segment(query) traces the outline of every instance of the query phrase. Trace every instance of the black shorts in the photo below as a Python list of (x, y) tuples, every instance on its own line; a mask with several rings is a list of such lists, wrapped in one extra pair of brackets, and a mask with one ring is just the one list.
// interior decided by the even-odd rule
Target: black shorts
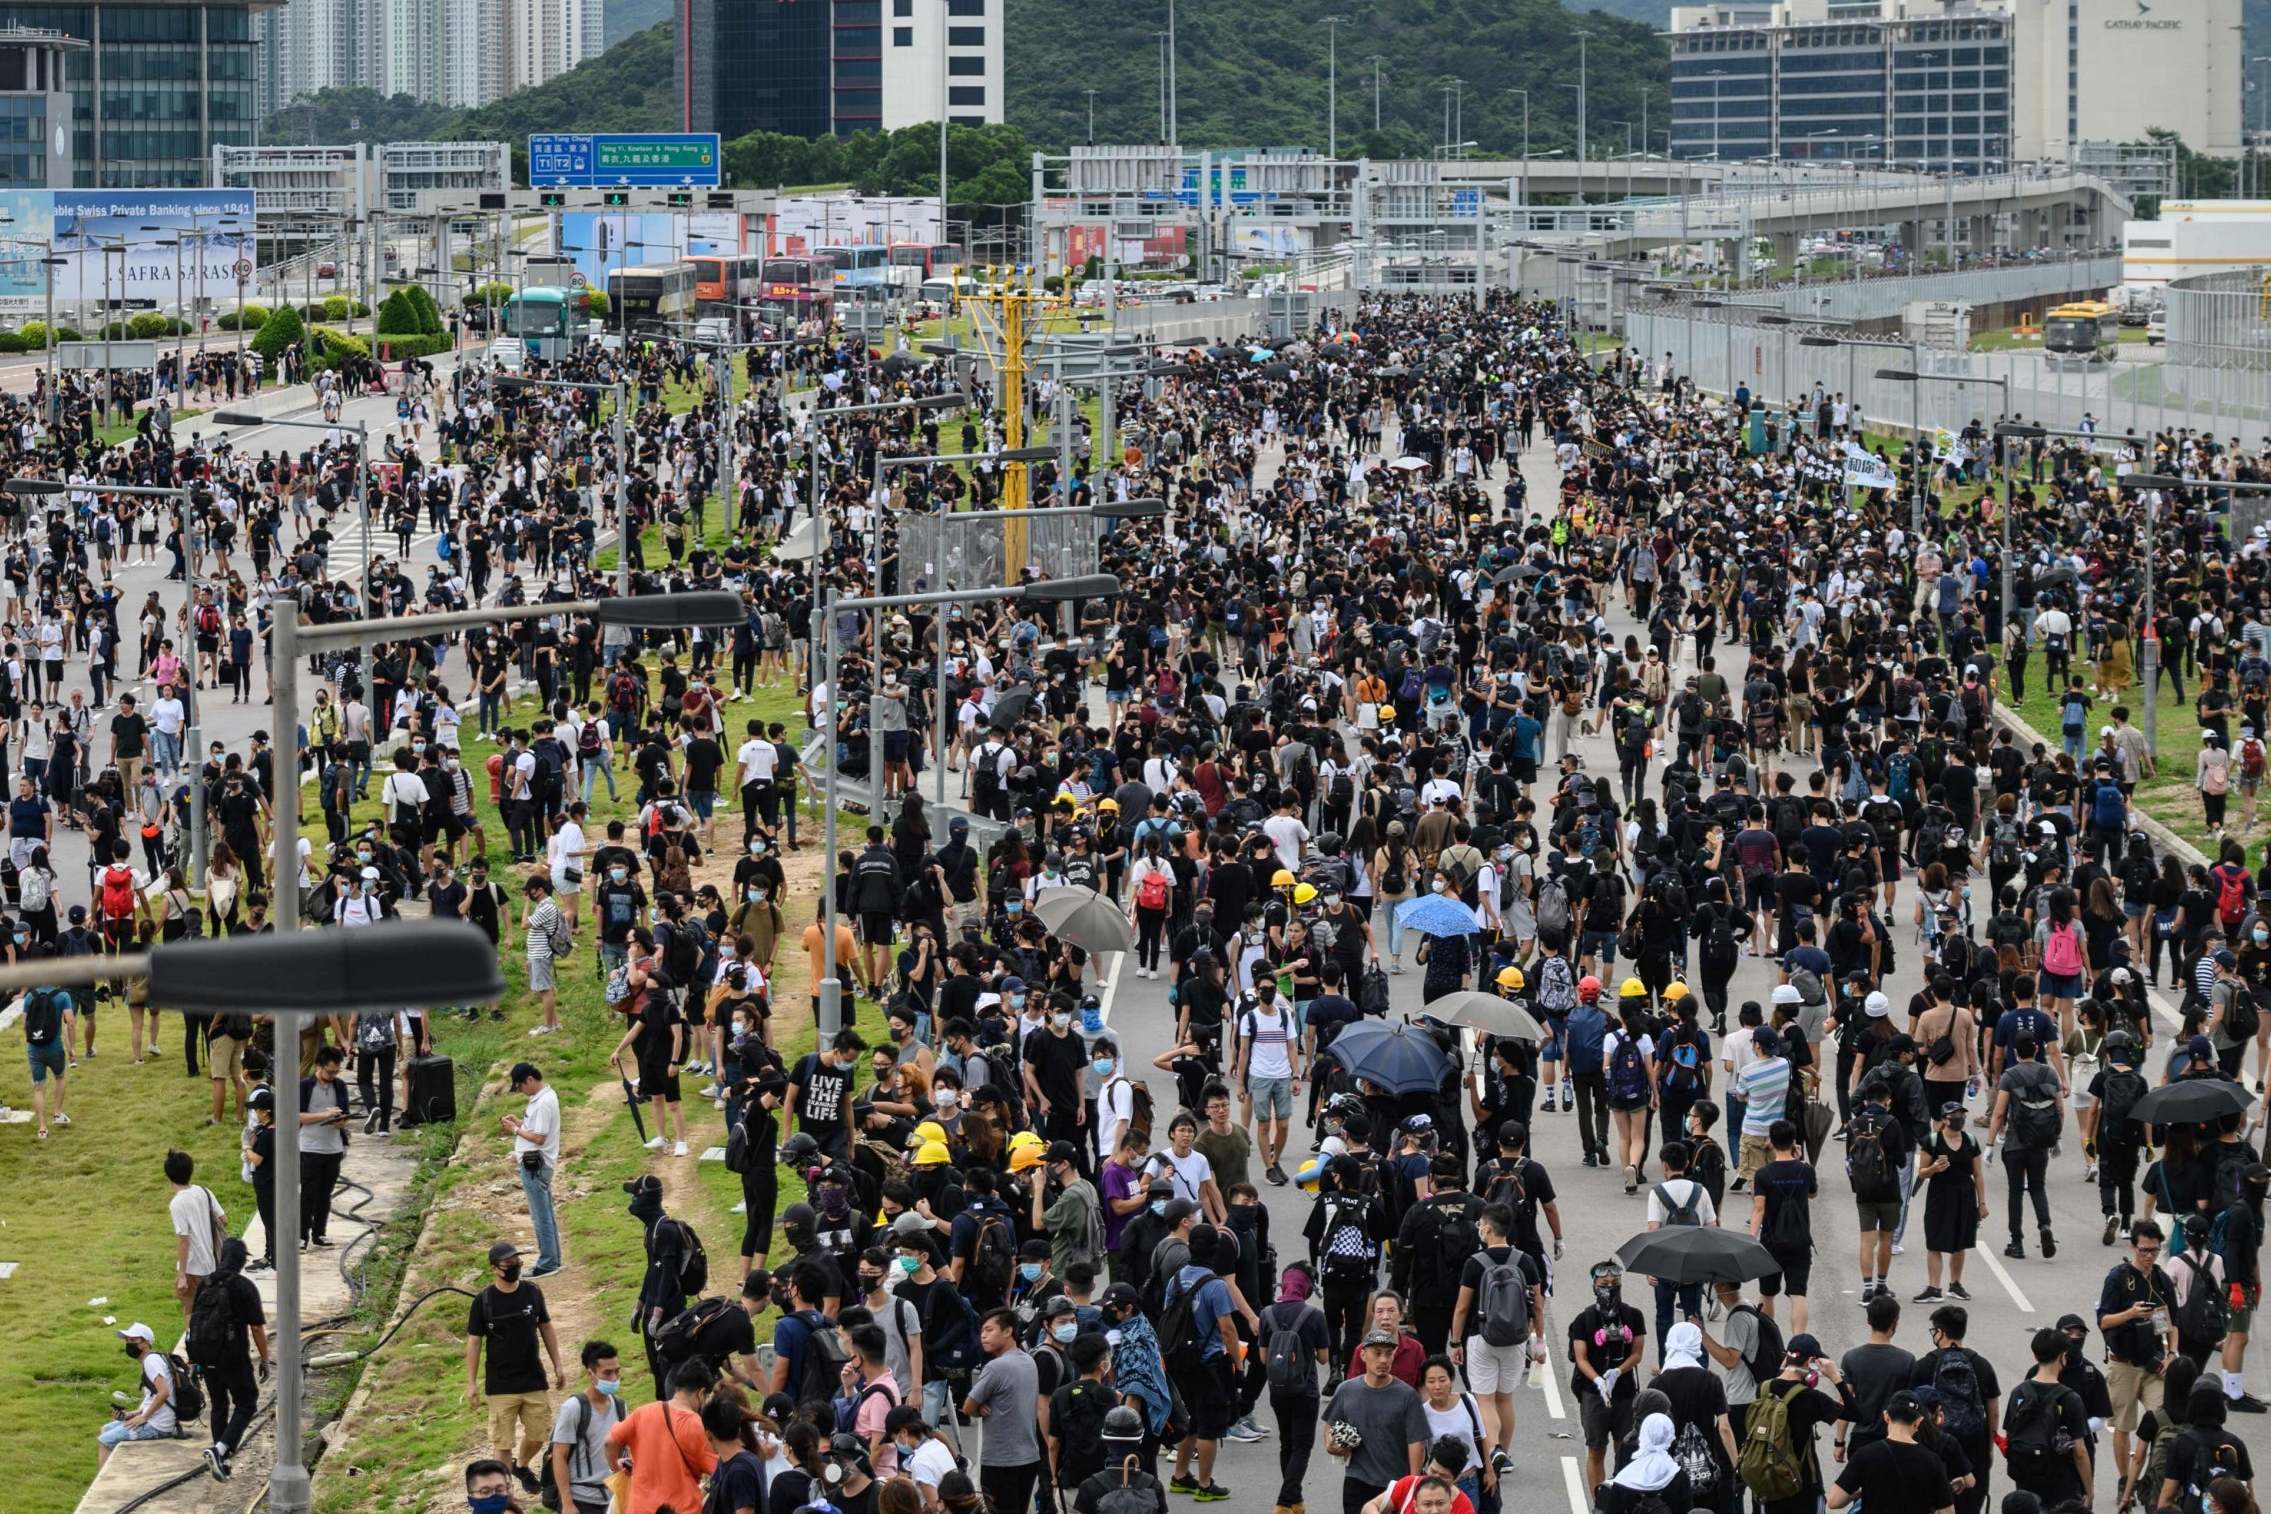
[(859, 918), (860, 939), (867, 944), (879, 946), (888, 946), (894, 941), (894, 917), (887, 913), (862, 913)]
[(1812, 1256), (1811, 1250), (1794, 1250), (1769, 1245), (1769, 1252), (1781, 1266), (1780, 1272), (1761, 1278), (1759, 1288), (1761, 1298), (1771, 1298), (1786, 1292), (1795, 1297), (1808, 1297)]
[(667, 1071), (667, 1063), (658, 1062), (651, 1064), (642, 1061), (639, 1065), (639, 1094), (642, 1099), (662, 1098), (673, 1104), (682, 1102), (681, 1076)]
[(1198, 1367), (1173, 1373), (1174, 1384), (1183, 1397), (1190, 1418), (1191, 1434), (1202, 1440), (1219, 1440), (1237, 1417), (1228, 1358), (1226, 1354), (1202, 1362)]

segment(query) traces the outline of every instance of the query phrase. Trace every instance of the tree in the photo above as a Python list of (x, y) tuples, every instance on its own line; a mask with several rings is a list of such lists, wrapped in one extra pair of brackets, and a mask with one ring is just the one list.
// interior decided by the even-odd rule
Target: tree
[(288, 305), (279, 305), (263, 322), (251, 342), (253, 350), (272, 362), (288, 347), (305, 339), (305, 327), (299, 312)]
[(420, 331), (418, 312), (410, 297), (410, 286), (402, 286), (390, 293), (379, 308), (376, 330), (382, 335), (414, 335)]

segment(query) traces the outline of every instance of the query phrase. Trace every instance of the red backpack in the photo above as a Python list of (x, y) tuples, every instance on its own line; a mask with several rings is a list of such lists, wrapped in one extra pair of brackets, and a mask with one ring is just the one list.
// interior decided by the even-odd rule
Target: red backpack
[(1138, 885), (1136, 903), (1140, 909), (1159, 911), (1167, 908), (1169, 892), (1168, 878), (1164, 872), (1155, 869), (1146, 873)]
[(2227, 930), (2235, 928), (2244, 916), (2247, 908), (2247, 888), (2248, 876), (2244, 869), (2226, 862), (2213, 869), (2218, 885), (2217, 909), (2220, 920)]
[(112, 864), (104, 870), (101, 880), (101, 907), (105, 918), (113, 920), (127, 920), (135, 914), (134, 874), (131, 868), (118, 864)]

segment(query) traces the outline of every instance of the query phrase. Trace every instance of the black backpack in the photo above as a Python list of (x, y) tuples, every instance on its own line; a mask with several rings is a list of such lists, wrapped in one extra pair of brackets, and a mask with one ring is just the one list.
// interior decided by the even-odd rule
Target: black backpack
[(232, 1274), (214, 1274), (202, 1282), (194, 1298), (184, 1344), (190, 1361), (200, 1367), (220, 1366), (226, 1362), (231, 1348), (239, 1339), (241, 1328), (229, 1297), (228, 1282)]
[(2016, 1390), (2011, 1410), (2006, 1417), (2007, 1458), (2014, 1477), (2036, 1483), (2050, 1475), (2054, 1466), (2071, 1455), (2073, 1440), (2060, 1423), (2059, 1409), (2073, 1390), (2060, 1385), (2046, 1385), (2029, 1381)]
[(1847, 1170), (1856, 1199), (1865, 1202), (1884, 1202), (1898, 1197), (1899, 1179), (1884, 1143), (1890, 1121), (1889, 1116), (1872, 1108), (1856, 1112), (1847, 1155)]
[(2251, 1040), (2256, 1036), (2261, 1020), (2260, 1012), (2252, 991), (2242, 983), (2235, 981), (2232, 986), (2232, 996), (2224, 1017), (2224, 1030), (2227, 1038), (2243, 1042)]
[(203, 1416), (205, 1408), (205, 1398), (196, 1371), (176, 1353), (166, 1351), (163, 1355), (171, 1374), (173, 1387), (171, 1402), (178, 1421), (185, 1424)]
[(669, 1218), (659, 1223), (668, 1223), (676, 1227), (681, 1240), (682, 1263), (679, 1282), (687, 1294), (700, 1295), (709, 1281), (706, 1254), (701, 1241), (691, 1225), (681, 1219)]
[(2130, 1114), (2149, 1089), (2144, 1077), (2133, 1068), (2109, 1067), (2106, 1071), (2098, 1138), (2101, 1145), (2109, 1143), (2119, 1146), (2135, 1146), (2142, 1138), (2142, 1130), (2131, 1129)]
[(1016, 1270), (1016, 1248), (1008, 1217), (989, 1211), (980, 1216), (973, 1242), (969, 1270), (970, 1282), (965, 1291), (973, 1304), (982, 1309), (998, 1307), (1006, 1300), (1010, 1281)]
[(1784, 1352), (1784, 1339), (1776, 1322), (1752, 1305), (1744, 1304), (1729, 1313), (1748, 1312), (1755, 1317), (1757, 1329), (1757, 1341), (1746, 1362), (1756, 1382), (1763, 1385), (1771, 1381), (1779, 1372)]
[(1437, 1284), (1454, 1288), (1467, 1260), (1482, 1249), (1476, 1222), (1481, 1210), (1480, 1202), (1464, 1193), (1430, 1200), (1428, 1206), (1436, 1212), (1435, 1241), (1432, 1251), (1433, 1275)]
[(814, 1309), (798, 1316), (809, 1328), (804, 1356), (802, 1380), (798, 1395), (799, 1405), (831, 1403), (841, 1387), (842, 1368), (849, 1359), (838, 1330), (826, 1317)]
[(1194, 1328), (1195, 1298), (1204, 1283), (1173, 1292), (1173, 1279), (1167, 1282), (1168, 1291), (1156, 1333), (1163, 1346), (1163, 1365), (1173, 1372), (1189, 1372), (1197, 1369), (1203, 1359), (1203, 1344)]
[(733, 1301), (723, 1297), (703, 1298), (663, 1323), (653, 1334), (651, 1344), (658, 1362), (674, 1364), (691, 1357), (703, 1332), (730, 1309), (738, 1307)]

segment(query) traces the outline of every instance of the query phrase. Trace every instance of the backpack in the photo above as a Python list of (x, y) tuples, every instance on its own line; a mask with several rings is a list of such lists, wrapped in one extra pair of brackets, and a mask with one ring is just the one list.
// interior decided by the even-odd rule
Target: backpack
[(1811, 969), (1802, 967), (1790, 972), (1788, 979), (1789, 985), (1798, 992), (1802, 1004), (1809, 1005), (1827, 1004), (1827, 992), (1819, 976)]
[(2126, 1129), (2135, 1106), (2149, 1089), (2144, 1077), (2132, 1068), (2109, 1067), (2106, 1071), (2098, 1138), (2100, 1144), (2135, 1145), (2138, 1141), (2137, 1134)]
[(218, 1366), (224, 1363), (241, 1330), (228, 1296), (227, 1276), (217, 1274), (204, 1279), (194, 1298), (184, 1344), (190, 1360), (200, 1367)]
[(1407, 861), (1396, 848), (1390, 847), (1387, 852), (1387, 863), (1380, 880), (1380, 892), (1391, 897), (1401, 895), (1409, 891), (1410, 883)]
[(1771, 1381), (1779, 1370), (1784, 1352), (1784, 1339), (1777, 1323), (1753, 1305), (1746, 1304), (1729, 1313), (1748, 1312), (1754, 1317), (1758, 1339), (1745, 1363), (1757, 1383), (1763, 1385)]
[(50, 892), (48, 876), (43, 869), (32, 867), (25, 870), (21, 876), (20, 897), (22, 911), (27, 914), (36, 914), (47, 909), (50, 902)]
[(2265, 744), (2260, 738), (2251, 737), (2243, 741), (2241, 747), (2241, 772), (2245, 779), (2260, 780), (2265, 774), (2267, 766)]
[(1648, 1080), (1645, 1062), (1633, 1035), (1620, 1036), (1620, 1044), (1611, 1055), (1607, 1069), (1606, 1086), (1611, 1099), (1620, 1102), (1646, 1098), (1648, 1091)]
[(1789, 1417), (1789, 1402), (1800, 1388), (1792, 1384), (1789, 1391), (1781, 1393), (1763, 1387), (1751, 1409), (1736, 1469), (1743, 1483), (1760, 1501), (1773, 1502), (1795, 1497), (1804, 1485), (1804, 1464), (1795, 1443)]
[(1576, 1006), (1577, 999), (1574, 972), (1566, 958), (1557, 954), (1547, 956), (1539, 967), (1536, 999), (1539, 1010), (1551, 1015), (1565, 1015)]
[(2250, 989), (2243, 983), (2234, 981), (2232, 995), (2224, 1016), (2224, 1032), (2228, 1037), (2241, 1042), (2250, 1041), (2256, 1036), (2261, 1020), (2259, 1008)]
[(1872, 1110), (1856, 1110), (1847, 1153), (1847, 1171), (1856, 1199), (1865, 1202), (1882, 1202), (1899, 1197), (1899, 1180), (1884, 1143), (1890, 1118)]
[(2041, 960), (2044, 972), (2064, 976), (2075, 976), (2083, 970), (2078, 924), (2072, 921), (2049, 925)]
[(1162, 1345), (1163, 1365), (1172, 1373), (1186, 1373), (1196, 1370), (1203, 1360), (1203, 1344), (1194, 1326), (1196, 1297), (1205, 1283), (1175, 1292), (1174, 1280), (1167, 1280), (1167, 1294), (1156, 1333)]
[(1579, 1005), (1570, 1015), (1567, 1023), (1565, 1043), (1565, 1058), (1570, 1074), (1583, 1075), (1600, 1072), (1607, 1024), (1605, 1016), (1596, 1006)]
[(579, 728), (577, 750), (580, 759), (596, 759), (600, 753), (601, 745), (598, 729), (598, 720), (588, 720)]
[(1390, 1008), (1390, 988), (1386, 973), (1375, 963), (1367, 968), (1360, 981), (1357, 1003), (1364, 1015), (1376, 1017), (1385, 1016)]
[(2246, 912), (2247, 904), (2247, 875), (2243, 869), (2229, 864), (2217, 866), (2214, 872), (2218, 887), (2217, 900), (2217, 911), (2219, 919), (2227, 931), (2236, 928)]
[(556, 795), (561, 791), (565, 780), (564, 749), (555, 737), (545, 737), (534, 744), (531, 749), (535, 764), (534, 790), (540, 796)]
[(2119, 830), (2126, 828), (2126, 804), (2120, 788), (2114, 783), (2101, 781), (2092, 796), (2091, 813), (2093, 827), (2103, 830)]
[[(1277, 1323), (1270, 1328), (1267, 1338), (1266, 1376), (1269, 1389), (1274, 1393), (1308, 1396), (1316, 1389), (1316, 1371), (1313, 1352), (1304, 1342), (1298, 1324)], [(1297, 1323), (1301, 1315), (1297, 1313), (1293, 1317)]]
[(136, 907), (133, 869), (116, 863), (105, 868), (101, 876), (101, 906), (104, 917), (109, 920), (123, 921), (133, 918)]
[(981, 1216), (973, 1241), (969, 1272), (971, 1280), (969, 1294), (972, 1303), (986, 1308), (998, 1307), (1006, 1298), (1010, 1282), (1016, 1271), (1016, 1248), (1007, 1217), (990, 1209)]
[(721, 1296), (701, 1299), (663, 1323), (653, 1334), (651, 1344), (658, 1362), (675, 1364), (692, 1356), (699, 1337), (711, 1324), (737, 1305), (731, 1300)]
[(2229, 1330), (2231, 1314), (2227, 1285), (2219, 1284), (2210, 1272), (2214, 1244), (2221, 1239), (2220, 1232), (2211, 1236), (2211, 1253), (2191, 1261), (2197, 1272), (2189, 1292), (2176, 1314), (2176, 1322), (2181, 1340), (2201, 1342), (2220, 1342)]
[(2027, 1481), (2042, 1481), (2058, 1462), (2071, 1455), (2072, 1439), (2060, 1427), (2059, 1408), (2071, 1390), (2062, 1386), (2048, 1387), (2029, 1381), (2014, 1392), (2014, 1401), (2005, 1423), (2007, 1458), (2014, 1477)]
[(2056, 1146), (2062, 1133), (2062, 1103), (2054, 1082), (2045, 1089), (2019, 1090), (2014, 1100), (2015, 1111), (2012, 1118), (2012, 1135), (2018, 1138), (2024, 1150), (2049, 1150)]
[(1570, 903), (1566, 884), (1559, 877), (1549, 877), (1539, 885), (1534, 910), (1535, 919), (1541, 935), (1558, 939), (1566, 938), (1570, 923)]
[(1169, 899), (1169, 886), (1166, 874), (1155, 868), (1146, 873), (1138, 885), (1136, 893), (1136, 903), (1139, 909), (1154, 911), (1166, 910)]
[(1434, 1211), (1437, 1219), (1432, 1257), (1433, 1278), (1438, 1284), (1455, 1291), (1466, 1261), (1482, 1249), (1476, 1222), (1482, 1205), (1470, 1195), (1458, 1194), (1429, 1199), (1426, 1207)]
[(838, 1331), (830, 1321), (815, 1309), (797, 1315), (808, 1327), (802, 1384), (798, 1396), (798, 1404), (827, 1404), (835, 1398), (841, 1385), (842, 1369), (849, 1358)]
[(1665, 1079), (1666, 1085), (1677, 1092), (1692, 1092), (1701, 1088), (1700, 1051), (1693, 1042), (1681, 1041), (1673, 1044)]
[(1700, 1497), (1715, 1488), (1718, 1472), (1717, 1462), (1710, 1439), (1705, 1436), (1699, 1423), (1692, 1420), (1682, 1425), (1670, 1448), (1671, 1456), (1688, 1478), (1691, 1491)]
[[(926, 1362), (934, 1360), (944, 1373), (955, 1375), (966, 1373), (980, 1364), (985, 1356), (979, 1341), (979, 1319), (971, 1304), (961, 1291), (949, 1286), (931, 1288), (927, 1303), (934, 1317), (921, 1320)], [(939, 1309), (952, 1310), (952, 1319), (937, 1318)]]
[(673, 1218), (669, 1221), (678, 1227), (683, 1259), (680, 1274), (681, 1284), (688, 1294), (700, 1295), (709, 1280), (706, 1253), (698, 1236), (691, 1226), (682, 1219)]
[(1664, 1228), (1680, 1227), (1691, 1228), (1700, 1226), (1700, 1206), (1704, 1193), (1702, 1185), (1690, 1178), (1691, 1192), (1686, 1200), (1675, 1203), (1668, 1190), (1668, 1184), (1659, 1183), (1652, 1188), (1654, 1196), (1665, 1211), (1665, 1216), (1661, 1223)]
[(698, 976), (702, 952), (694, 934), (697, 928), (689, 920), (670, 924), (663, 953), (664, 969), (674, 986), (690, 987)]
[[(539, 1472), (539, 1501), (544, 1508), (556, 1511), (572, 1506), (571, 1500), (563, 1494), (555, 1476), (553, 1457), (548, 1453), (542, 1457)], [(583, 1454), (592, 1412), (588, 1396), (579, 1393), (573, 1398), (579, 1408), (574, 1422), (572, 1448), (570, 1458), (570, 1476), (574, 1476), (576, 1463)]]
[(1132, 1478), (1137, 1474), (1138, 1457), (1131, 1455), (1124, 1459), (1120, 1469), (1120, 1481), (1108, 1488), (1096, 1501), (1097, 1514), (1157, 1514), (1157, 1483), (1147, 1478), (1150, 1487), (1133, 1485)]
[(1943, 1406), (1945, 1430), (1960, 1442), (1973, 1443), (1987, 1434), (1984, 1402), (1976, 1369), (1966, 1349), (1948, 1348), (1941, 1351), (1935, 1364), (1931, 1384), (1940, 1397)]
[(1478, 1296), (1479, 1318), (1478, 1331), (1487, 1344), (1497, 1347), (1520, 1345), (1530, 1333), (1530, 1294), (1521, 1274), (1516, 1252), (1509, 1248), (1508, 1257), (1502, 1262), (1485, 1262)]

